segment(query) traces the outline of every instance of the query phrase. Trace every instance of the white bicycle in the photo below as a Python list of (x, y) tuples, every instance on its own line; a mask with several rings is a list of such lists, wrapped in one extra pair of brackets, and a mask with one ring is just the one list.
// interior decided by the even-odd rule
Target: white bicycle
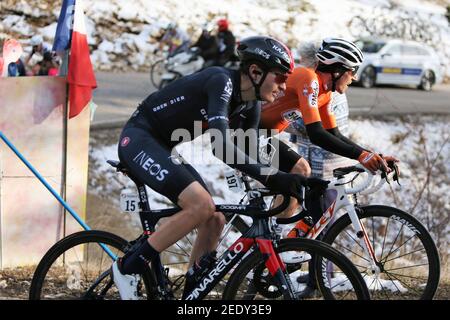
[[(318, 238), (334, 247), (350, 259), (362, 274), (371, 293), (371, 299), (432, 299), (438, 287), (440, 275), (440, 263), (437, 248), (432, 238), (421, 222), (409, 214), (396, 208), (382, 205), (359, 205), (357, 199), (358, 194), (366, 195), (378, 191), (389, 178), (384, 174), (373, 175), (362, 166), (358, 165), (335, 169), (334, 176), (322, 198), (324, 206), (323, 214), (315, 219), (315, 223), (304, 237), (312, 239)], [(229, 184), (235, 185), (236, 179), (245, 186), (245, 190), (250, 198), (252, 192), (248, 177), (239, 173), (233, 178), (228, 178)], [(312, 214), (305, 209), (293, 217), (285, 219), (276, 219), (276, 224), (290, 224)], [(236, 216), (228, 223), (233, 225), (243, 233), (243, 224), (241, 218)], [(338, 211), (343, 213), (336, 221), (330, 224)], [(394, 180), (399, 180), (396, 171), (388, 176), (394, 176)], [(323, 230), (329, 225), (328, 230), (322, 235)]]

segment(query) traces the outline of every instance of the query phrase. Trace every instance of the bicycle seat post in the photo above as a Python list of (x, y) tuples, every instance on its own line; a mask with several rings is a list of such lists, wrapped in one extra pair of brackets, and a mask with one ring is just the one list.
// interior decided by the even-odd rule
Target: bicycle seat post
[(139, 202), (139, 215), (142, 227), (144, 231), (144, 234), (148, 235), (154, 232), (155, 222), (151, 222), (148, 218), (151, 211), (150, 206), (148, 200), (148, 196), (147, 191), (145, 185), (137, 179), (130, 176), (131, 180), (135, 183), (137, 188), (140, 201)]

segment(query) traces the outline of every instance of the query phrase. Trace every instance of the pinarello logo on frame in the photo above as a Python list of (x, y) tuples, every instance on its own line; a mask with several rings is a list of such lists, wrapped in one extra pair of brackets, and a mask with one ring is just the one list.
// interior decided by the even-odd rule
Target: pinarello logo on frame
[(130, 138), (128, 137), (124, 137), (121, 141), (120, 145), (123, 147), (127, 146), (129, 144), (130, 140)]

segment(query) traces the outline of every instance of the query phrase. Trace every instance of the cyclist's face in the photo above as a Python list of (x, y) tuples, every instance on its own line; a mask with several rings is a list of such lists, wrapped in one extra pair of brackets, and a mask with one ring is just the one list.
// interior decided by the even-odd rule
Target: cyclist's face
[(352, 71), (348, 70), (350, 71), (343, 72), (345, 73), (337, 80), (336, 85), (336, 91), (341, 94), (345, 92), (350, 84), (351, 84), (354, 79), (355, 81), (355, 76), (354, 76)]
[(287, 74), (284, 73), (278, 70), (272, 70), (267, 73), (266, 78), (261, 86), (260, 91), (261, 98), (265, 101), (272, 102), (279, 96), (280, 92), (285, 91), (286, 89)]

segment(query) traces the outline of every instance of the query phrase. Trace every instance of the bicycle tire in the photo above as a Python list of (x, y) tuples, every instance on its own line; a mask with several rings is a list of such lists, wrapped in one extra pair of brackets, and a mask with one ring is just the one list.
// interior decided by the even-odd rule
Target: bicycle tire
[[(69, 260), (72, 255), (68, 252), (76, 246), (82, 245), (83, 255), (83, 263), (89, 265), (89, 257), (86, 253), (90, 244), (95, 244), (96, 250), (100, 250), (111, 261), (105, 260), (105, 269), (99, 270), (98, 274), (107, 274), (104, 279), (110, 276), (107, 271), (112, 263), (112, 259), (100, 248), (100, 243), (107, 245), (107, 246), (123, 253), (129, 248), (129, 243), (121, 237), (108, 232), (102, 231), (93, 230), (89, 231), (83, 231), (72, 234), (62, 239), (50, 248), (41, 260), (36, 269), (30, 286), (29, 297), (30, 300), (40, 300), (44, 298), (49, 298), (49, 295), (43, 291), (43, 286), (48, 280), (52, 291), (54, 286), (53, 281), (54, 276), (50, 274), (49, 270), (54, 266), (56, 271), (58, 267), (53, 263), (63, 256), (64, 268), (66, 268), (66, 263), (64, 260)], [(150, 271), (142, 275), (143, 282), (147, 295), (147, 299), (155, 298), (152, 292), (153, 288)], [(61, 288), (58, 292), (52, 292), (50, 298), (58, 299), (62, 297), (65, 289)], [(67, 284), (60, 280), (60, 273), (55, 273), (58, 274), (54, 283), (59, 282), (64, 286), (68, 286), (69, 280), (67, 280)], [(87, 280), (85, 279), (82, 280), (80, 275), (79, 284)], [(83, 271), (85, 276), (89, 275), (89, 271)], [(100, 297), (90, 296), (90, 299), (97, 299)], [(92, 287), (89, 283), (86, 287)], [(78, 261), (81, 267), (81, 261)], [(95, 257), (91, 257), (91, 263), (93, 258)], [(100, 278), (97, 275), (96, 279)]]
[[(414, 281), (412, 274), (419, 272), (417, 268), (420, 267), (423, 260), (419, 260), (416, 255), (414, 258), (414, 264), (401, 268), (395, 266), (396, 273), (390, 272), (396, 263), (406, 263), (409, 254), (413, 260), (413, 254), (424, 250), (426, 253), (428, 267), (421, 268), (421, 274), (428, 269), (428, 277), (422, 293), (418, 299), (432, 299), (439, 285), (440, 271), (440, 261), (438, 251), (434, 242), (430, 234), (420, 222), (409, 214), (396, 208), (378, 205), (363, 206), (358, 214), (359, 219), (364, 221), (365, 228), (371, 241), (378, 259), (382, 263), (384, 259), (383, 269), (383, 273), (392, 284), (388, 282), (384, 287), (382, 283), (387, 280), (379, 278), (379, 283), (373, 282), (368, 284), (372, 294), (372, 299), (379, 297), (383, 299), (390, 298), (388, 294), (394, 287), (398, 292), (392, 295), (396, 299), (406, 298), (411, 301), (412, 297), (410, 293), (403, 296), (399, 294), (404, 286), (411, 286), (406, 281)], [(365, 269), (355, 261), (361, 259), (348, 248), (344, 247), (336, 240), (340, 234), (343, 236), (347, 228), (352, 226), (348, 215), (343, 215), (329, 229), (322, 240), (327, 243), (343, 251), (352, 257), (353, 262), (364, 275), (365, 278), (370, 278), (369, 270)], [(401, 224), (397, 237), (395, 237), (390, 250), (387, 255), (383, 257), (386, 240), (388, 234), (396, 234), (394, 228), (397, 224)], [(375, 242), (378, 233), (382, 233), (383, 229), (385, 233), (383, 239), (381, 254), (379, 250), (379, 242)], [(400, 233), (402, 233), (401, 237), (406, 237), (406, 242), (400, 241), (401, 246), (393, 251), (394, 246)], [(410, 274), (399, 275), (396, 270), (403, 270), (407, 268), (413, 269)], [(401, 255), (401, 250), (404, 250), (413, 245), (413, 252)], [(387, 258), (398, 250), (400, 255), (398, 258)], [(388, 218), (386, 225), (379, 224), (379, 220)], [(358, 248), (356, 244), (350, 247), (354, 252)], [(419, 250), (415, 247), (419, 241), (423, 249), (418, 247)], [(417, 288), (406, 288), (409, 292)], [(381, 290), (383, 294), (374, 293)], [(400, 276), (404, 277), (406, 280), (399, 279)], [(389, 232), (389, 227), (394, 231)], [(416, 280), (421, 281), (420, 276)], [(401, 288), (396, 281), (400, 282)], [(392, 261), (401, 259), (397, 262)], [(388, 226), (392, 223), (394, 226)]]
[(164, 63), (165, 63), (165, 59), (159, 59), (161, 60), (157, 60), (151, 67), (150, 74), (150, 79), (152, 84), (156, 89), (160, 88), (161, 80), (161, 76), (160, 74), (157, 78), (158, 70), (157, 68), (162, 68), (162, 70), (165, 70)]
[[(346, 276), (353, 288), (356, 298), (360, 300), (370, 300), (370, 295), (365, 282), (354, 265), (342, 254), (327, 244), (316, 240), (296, 238), (291, 239), (282, 239), (279, 244), (275, 249), (279, 254), (289, 250), (297, 252), (307, 252), (315, 255), (316, 259), (315, 267), (316, 279), (323, 278), (319, 276), (321, 272), (319, 267), (323, 262), (323, 258), (333, 262), (342, 272)], [(232, 300), (236, 299), (239, 288), (242, 283), (253, 281), (253, 279), (245, 281), (247, 276), (253, 271), (253, 276), (256, 274), (254, 270), (260, 266), (264, 266), (264, 259), (258, 250), (253, 252), (243, 259), (232, 273), (225, 288), (223, 295), (223, 299), (228, 300)], [(323, 281), (317, 280), (317, 284), (320, 291), (325, 299), (334, 299), (335, 297), (330, 286)], [(255, 292), (261, 293), (261, 289), (256, 289)], [(308, 262), (304, 262), (304, 265), (308, 266)], [(243, 298), (248, 300), (248, 297)]]

